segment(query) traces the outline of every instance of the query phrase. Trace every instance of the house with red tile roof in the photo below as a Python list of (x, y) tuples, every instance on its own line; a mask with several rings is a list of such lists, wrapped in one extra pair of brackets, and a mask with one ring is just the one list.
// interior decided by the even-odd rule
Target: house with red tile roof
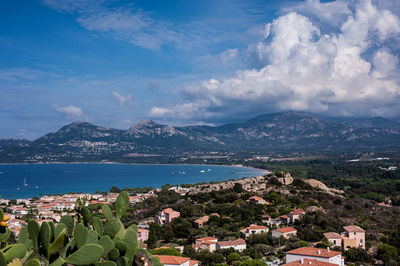
[(156, 218), (156, 222), (161, 225), (166, 223), (170, 223), (172, 220), (177, 218), (180, 217), (180, 212), (176, 211), (175, 211), (171, 208), (166, 208), (168, 209), (164, 209), (158, 214), (157, 214)]
[(289, 224), (291, 220), (289, 216), (287, 215), (282, 215), (280, 216), (279, 217), (280, 221), (285, 224), (287, 225)]
[(214, 252), (217, 248), (217, 245), (218, 239), (213, 237), (206, 237), (197, 239), (194, 245), (192, 246), (197, 250), (206, 249), (210, 251), (210, 252)]
[(271, 216), (269, 215), (262, 215), (262, 222), (265, 223), (269, 223), (271, 220)]
[(160, 262), (166, 266), (198, 266), (198, 264), (199, 262), (186, 257), (173, 256), (165, 255), (152, 255), (154, 256), (158, 258), (159, 258)]
[(286, 262), (287, 264), (293, 262), (309, 259), (307, 260), (315, 260), (323, 262), (329, 263), (340, 266), (344, 266), (344, 260), (341, 255), (341, 252), (335, 251), (330, 250), (329, 248), (327, 249), (322, 249), (310, 247), (302, 247), (297, 249), (291, 250), (286, 252)]
[(23, 215), (30, 213), (29, 212), (28, 208), (27, 208), (22, 205), (14, 205), (6, 208), (7, 212), (14, 214), (18, 214)]
[(244, 239), (240, 238), (235, 240), (229, 241), (221, 241), (217, 242), (217, 250), (220, 249), (227, 249), (232, 248), (239, 251), (244, 251), (242, 250), (246, 249), (246, 242)]
[(285, 237), (287, 239), (291, 237), (292, 236), (296, 236), (297, 234), (297, 230), (295, 228), (291, 227), (286, 227), (282, 228), (279, 228), (273, 231), (272, 232), (272, 237), (278, 238), (281, 237)]
[(207, 221), (208, 223), (209, 217), (210, 216), (204, 216), (200, 218), (199, 218), (194, 221), (194, 224), (196, 228), (201, 228)]
[(302, 209), (294, 209), (293, 211), (289, 212), (288, 216), (290, 220), (292, 223), (296, 221), (301, 219), (304, 214), (305, 216), (305, 211)]
[(324, 237), (331, 243), (332, 243), (333, 246), (340, 247), (342, 246), (342, 239), (341, 235), (335, 232), (326, 232), (328, 233), (324, 233)]
[(245, 238), (249, 237), (251, 235), (256, 234), (267, 233), (269, 230), (269, 228), (265, 226), (257, 225), (253, 224), (241, 230), (240, 231), (242, 236)]
[(268, 204), (270, 203), (266, 201), (262, 198), (258, 196), (253, 196), (249, 198), (246, 202), (250, 204)]

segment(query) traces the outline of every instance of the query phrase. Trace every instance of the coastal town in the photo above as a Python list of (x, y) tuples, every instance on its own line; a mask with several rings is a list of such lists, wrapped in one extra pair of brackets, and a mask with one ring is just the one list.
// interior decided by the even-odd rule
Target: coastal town
[[(176, 265), (189, 266), (217, 264), (244, 265), (346, 265), (354, 260), (350, 255), (355, 253), (367, 256), (370, 262), (374, 261), (368, 253), (377, 253), (376, 247), (367, 241), (373, 239), (357, 219), (349, 217), (339, 225), (338, 221), (329, 221), (335, 225), (318, 225), (318, 229), (313, 228), (323, 219), (328, 223), (328, 212), (323, 201), (329, 199), (337, 203), (346, 201), (346, 195), (341, 191), (329, 188), (322, 183), (312, 179), (300, 181), (292, 178), (288, 172), (224, 182), (186, 186), (165, 186), (161, 189), (153, 189), (139, 193), (129, 193), (129, 213), (121, 219), (126, 223), (137, 223), (137, 238), (142, 248), (147, 249), (165, 265)], [(40, 224), (44, 222), (59, 223), (63, 216), (78, 217), (77, 207), (85, 206), (92, 212), (102, 216), (102, 205), (115, 205), (119, 192), (110, 192), (101, 194), (77, 194), (51, 195), (26, 199), (9, 200), (1, 199), (0, 203), (7, 221), (6, 227), (12, 231), (14, 239), (18, 239), (21, 228), (32, 218)], [(323, 198), (320, 202), (310, 198), (305, 202), (299, 196), (308, 194)], [(378, 204), (374, 208), (390, 208), (390, 206)], [(321, 231), (317, 233), (312, 230)]]

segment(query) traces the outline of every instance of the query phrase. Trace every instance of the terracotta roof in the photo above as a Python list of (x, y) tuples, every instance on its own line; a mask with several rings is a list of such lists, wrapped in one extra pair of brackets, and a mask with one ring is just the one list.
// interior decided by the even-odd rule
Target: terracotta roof
[(209, 216), (203, 216), (203, 217), (196, 219), (195, 222), (198, 223), (207, 222), (209, 220)]
[(147, 232), (145, 231), (149, 232), (149, 230), (141, 228), (138, 228), (138, 232), (142, 233), (140, 232)]
[(208, 241), (201, 241), (201, 244), (211, 245), (216, 244), (216, 242)]
[(306, 256), (319, 257), (330, 258), (339, 255), (341, 255), (341, 252), (333, 251), (332, 250), (328, 251), (327, 249), (323, 249), (308, 247), (302, 247), (297, 249), (296, 249), (286, 252), (288, 254), (304, 255)]
[(307, 265), (324, 266), (337, 266), (337, 264), (335, 264), (327, 262), (320, 261), (313, 259), (308, 259), (304, 258), (303, 261), (301, 260), (294, 261), (286, 264), (283, 264), (283, 266), (296, 266)]
[(365, 230), (358, 226), (352, 225), (348, 225), (350, 226), (345, 226), (343, 227), (346, 231), (351, 232), (365, 232)]
[(200, 242), (209, 241), (215, 241), (219, 239), (212, 237), (205, 237), (203, 238), (196, 239), (196, 241), (202, 241)]
[(262, 218), (271, 218), (271, 216), (269, 215), (263, 215)]
[(251, 225), (250, 226), (245, 228), (245, 229), (249, 230), (256, 229), (269, 229), (268, 227), (264, 226), (262, 226), (253, 224)]
[(289, 212), (293, 215), (301, 215), (305, 214), (305, 211), (302, 209), (295, 209), (291, 212)]
[(159, 258), (161, 263), (166, 264), (180, 265), (190, 260), (190, 258), (184, 257), (175, 256), (163, 255), (152, 255)]
[(239, 239), (230, 241), (222, 241), (218, 242), (219, 246), (230, 246), (241, 245), (245, 245), (246, 243), (246, 241), (244, 239), (240, 238)]
[(195, 260), (190, 260), (189, 263), (190, 266), (192, 266), (199, 263), (199, 261)]
[(289, 218), (287, 215), (283, 215), (281, 216), (279, 217), (285, 219)]
[(248, 199), (253, 200), (261, 201), (264, 199), (258, 196), (253, 196)]
[(282, 233), (285, 233), (297, 231), (295, 228), (291, 227), (286, 227), (277, 229), (275, 230)]
[(168, 209), (163, 209), (162, 212), (165, 213), (171, 213), (176, 212), (171, 208), (166, 208)]
[(339, 234), (335, 232), (326, 232), (328, 233), (324, 233), (324, 236), (328, 239), (339, 239), (341, 238), (340, 234)]

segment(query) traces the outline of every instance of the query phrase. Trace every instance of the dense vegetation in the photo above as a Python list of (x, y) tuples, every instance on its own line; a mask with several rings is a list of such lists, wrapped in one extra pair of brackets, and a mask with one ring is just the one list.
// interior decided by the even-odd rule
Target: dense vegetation
[[(269, 162), (249, 162), (247, 165), (264, 169), (270, 169), (276, 171), (289, 171), (295, 178), (315, 178), (323, 182), (330, 187), (337, 188), (345, 191), (345, 192), (380, 202), (384, 201), (386, 197), (390, 197), (395, 205), (400, 205), (400, 163), (395, 161), (391, 163), (382, 161), (349, 162), (334, 160), (316, 160), (302, 161)], [(384, 170), (391, 166), (397, 166), (397, 170), (390, 171)]]
[[(266, 181), (271, 188), (260, 195), (273, 205), (250, 205), (244, 201), (254, 194), (241, 190), (239, 186), (234, 188), (217, 192), (181, 196), (165, 187), (158, 195), (158, 199), (154, 198), (135, 205), (134, 209), (147, 209), (146, 214), (134, 215), (132, 210), (130, 219), (139, 220), (154, 217), (155, 213), (164, 208), (169, 207), (181, 212), (181, 216), (170, 223), (161, 226), (155, 223), (150, 223), (150, 236), (147, 242), (148, 248), (184, 246), (183, 255), (196, 259), (207, 265), (217, 265), (223, 263), (227, 263), (235, 265), (263, 265), (261, 260), (271, 260), (275, 258), (284, 258), (284, 252), (302, 246), (310, 246), (311, 242), (321, 241), (318, 247), (328, 247), (329, 243), (323, 240), (323, 233), (331, 231), (341, 233), (344, 225), (355, 224), (367, 230), (366, 243), (368, 250), (356, 249), (351, 249), (343, 253), (348, 263), (362, 262), (367, 265), (382, 261), (388, 264), (400, 263), (399, 253), (400, 249), (400, 211), (398, 207), (389, 208), (377, 207), (373, 201), (351, 195), (347, 197), (335, 196), (311, 188), (299, 180), (288, 186), (277, 185), (272, 181)], [(196, 239), (207, 236), (217, 237), (220, 241), (237, 239), (240, 235), (239, 230), (252, 224), (262, 224), (261, 220), (262, 214), (268, 214), (273, 218), (287, 213), (295, 208), (304, 208), (307, 212), (301, 221), (296, 221), (293, 225), (298, 231), (298, 235), (287, 240), (283, 238), (277, 239), (272, 237), (271, 232), (252, 236), (246, 239), (247, 249), (241, 252), (231, 249), (221, 250), (211, 253), (207, 250), (195, 251), (192, 246)], [(201, 228), (196, 228), (193, 223), (195, 219), (213, 213), (217, 213), (221, 216), (211, 216), (208, 222)]]

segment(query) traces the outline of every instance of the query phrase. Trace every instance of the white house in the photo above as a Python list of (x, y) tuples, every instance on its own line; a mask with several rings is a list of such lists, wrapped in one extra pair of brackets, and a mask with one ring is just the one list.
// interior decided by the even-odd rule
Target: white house
[(315, 260), (328, 263), (332, 263), (332, 264), (340, 266), (344, 266), (344, 260), (341, 255), (341, 252), (335, 251), (333, 251), (329, 249), (323, 249), (308, 247), (303, 247), (296, 249), (286, 252), (286, 263), (289, 263), (301, 260), (309, 259), (310, 260)]
[(287, 239), (291, 237), (292, 236), (296, 236), (297, 234), (297, 230), (295, 228), (291, 227), (283, 227), (285, 228), (280, 228), (273, 231), (272, 233), (272, 237), (278, 238), (282, 236), (286, 238)]
[(217, 242), (217, 249), (227, 249), (232, 248), (239, 251), (244, 251), (242, 250), (246, 249), (246, 241), (243, 239), (239, 238), (239, 239), (231, 241), (221, 241)]
[(269, 230), (269, 228), (265, 226), (262, 226), (253, 224), (241, 230), (240, 231), (243, 237), (246, 238), (250, 236), (250, 235), (263, 233), (267, 233)]
[(295, 209), (288, 214), (288, 215), (290, 219), (290, 220), (292, 223), (298, 220), (300, 220), (303, 215), (305, 215), (305, 211), (302, 209)]
[(320, 261), (315, 259), (301, 259), (296, 261), (295, 261), (284, 264), (282, 265), (285, 266), (301, 266), (305, 265), (310, 266), (308, 265), (315, 266), (335, 266), (337, 265), (332, 263)]
[(214, 252), (217, 248), (217, 245), (218, 239), (213, 237), (206, 237), (202, 238), (196, 239), (196, 242), (194, 246), (193, 247), (198, 250), (199, 249), (206, 249), (210, 251), (210, 252)]

